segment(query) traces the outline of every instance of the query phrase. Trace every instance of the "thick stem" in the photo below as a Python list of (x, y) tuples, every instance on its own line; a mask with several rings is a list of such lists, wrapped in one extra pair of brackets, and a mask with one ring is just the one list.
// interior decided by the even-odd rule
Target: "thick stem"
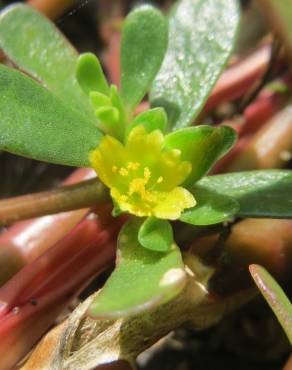
[(113, 261), (116, 247), (116, 236), (121, 224), (121, 219), (116, 219), (107, 229), (103, 229), (103, 225), (98, 221), (86, 219), (81, 223), (63, 240), (48, 250), (36, 260), (25, 267), (0, 289), (0, 335), (3, 340), (0, 341), (0, 370), (8, 370), (19, 361), (30, 350), (33, 345), (53, 323), (62, 311), (80, 292), (92, 279), (103, 271)]
[(265, 45), (249, 56), (228, 69), (221, 76), (207, 102), (205, 108), (205, 112), (208, 111), (221, 103), (236, 99), (241, 96), (253, 86), (254, 82), (264, 74), (270, 59), (271, 51), (271, 45)]
[(96, 179), (92, 179), (80, 183), (61, 187), (49, 191), (11, 198), (0, 201), (0, 224), (7, 224), (26, 219), (36, 217), (68, 211), (90, 207), (92, 207), (101, 203), (105, 203), (108, 199), (108, 193), (103, 185)]
[(258, 169), (266, 169), (283, 167), (291, 159), (292, 143), (292, 121), (291, 116), (292, 106), (290, 104), (278, 113), (265, 125), (257, 133), (250, 141), (246, 147), (238, 155), (227, 169), (227, 171), (234, 171)]
[(27, 2), (28, 4), (44, 14), (48, 17), (52, 19), (55, 19), (60, 16), (68, 9), (74, 5), (78, 1), (76, 0), (28, 0)]
[(213, 270), (203, 265), (195, 258), (188, 256), (186, 262), (190, 269), (196, 269), (190, 273), (188, 282), (184, 290), (175, 300), (158, 307), (149, 312), (132, 317), (115, 320), (94, 320), (86, 316), (86, 312), (95, 295), (91, 297), (78, 307), (66, 322), (49, 333), (39, 345), (23, 369), (24, 370), (40, 369), (47, 370), (51, 369), (58, 370), (64, 369), (69, 370), (102, 369), (103, 364), (111, 364), (123, 360), (133, 362), (137, 355), (174, 329), (187, 322), (189, 326), (202, 329), (211, 326), (231, 311), (250, 300), (254, 293), (250, 292), (233, 297), (232, 300), (218, 301), (209, 297), (206, 285)]
[[(21, 268), (26, 264), (34, 260), (49, 248), (62, 239), (89, 213), (89, 209), (78, 210), (51, 215), (29, 220), (18, 222), (0, 235), (0, 262), (1, 266), (0, 275), (0, 286), (12, 276)], [(79, 168), (72, 173), (63, 183), (63, 185), (68, 185), (92, 178), (96, 175), (92, 169)], [(103, 212), (107, 215), (109, 212)]]

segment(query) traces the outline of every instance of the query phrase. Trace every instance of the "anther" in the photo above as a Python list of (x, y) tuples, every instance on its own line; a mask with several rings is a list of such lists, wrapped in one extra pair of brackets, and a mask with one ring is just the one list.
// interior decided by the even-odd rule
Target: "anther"
[(128, 162), (127, 167), (128, 169), (133, 170), (137, 170), (140, 166), (141, 165), (137, 162)]
[(144, 179), (148, 182), (151, 176), (151, 172), (148, 167), (145, 167), (144, 170)]
[(126, 168), (122, 167), (121, 167), (119, 171), (120, 175), (123, 176), (127, 176), (128, 174), (128, 170)]

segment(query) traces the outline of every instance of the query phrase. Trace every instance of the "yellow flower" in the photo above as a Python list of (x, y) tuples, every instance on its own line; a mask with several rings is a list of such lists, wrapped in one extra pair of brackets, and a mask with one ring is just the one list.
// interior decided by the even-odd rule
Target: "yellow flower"
[(158, 218), (174, 220), (179, 218), (184, 209), (195, 206), (196, 202), (192, 194), (184, 188), (179, 186), (187, 177), (190, 173), (192, 167), (190, 162), (180, 160), (180, 151), (175, 149), (167, 149), (163, 148), (164, 142), (164, 137), (160, 130), (157, 130), (147, 133), (141, 124), (132, 130), (129, 135), (125, 145), (113, 137), (108, 135), (103, 138), (98, 148), (91, 153), (90, 158), (92, 166), (96, 171), (102, 182), (110, 188), (112, 197), (122, 211), (127, 212), (140, 217), (153, 216)]

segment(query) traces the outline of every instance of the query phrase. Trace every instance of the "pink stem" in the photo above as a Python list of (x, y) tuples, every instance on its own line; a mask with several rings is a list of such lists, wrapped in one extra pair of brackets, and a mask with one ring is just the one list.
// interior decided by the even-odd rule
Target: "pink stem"
[[(58, 241), (64, 238), (88, 213), (90, 209), (82, 209), (73, 211), (46, 216), (30, 220), (20, 222), (14, 225), (0, 235), (0, 262), (3, 267), (0, 272), (0, 285), (8, 279), (27, 263), (35, 259)], [(81, 169), (77, 170), (62, 183), (67, 185), (92, 178), (96, 175), (92, 169)]]
[(115, 238), (123, 220), (117, 218), (107, 229), (103, 229), (100, 222), (93, 220), (85, 220), (72, 231), (65, 239), (49, 249), (41, 256), (29, 264), (19, 272), (7, 283), (0, 290), (0, 298), (3, 302), (0, 313), (0, 335), (2, 339), (0, 343), (0, 354), (2, 359), (0, 363), (0, 370), (7, 370), (21, 359), (44, 333), (68, 304), (93, 278), (99, 274), (114, 260), (115, 252)]

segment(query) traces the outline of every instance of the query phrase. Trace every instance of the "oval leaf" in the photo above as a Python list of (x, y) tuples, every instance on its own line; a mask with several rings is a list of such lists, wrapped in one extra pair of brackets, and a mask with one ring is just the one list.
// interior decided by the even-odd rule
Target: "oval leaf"
[(27, 76), (15, 70), (0, 65), (0, 120), (1, 124), (0, 149), (24, 156), (49, 162), (75, 166), (89, 166), (89, 152), (97, 147), (102, 135), (98, 129), (89, 121), (75, 111), (67, 107), (57, 98), (39, 84)]
[(109, 95), (110, 91), (108, 84), (99, 61), (96, 56), (92, 53), (85, 53), (80, 55), (78, 59), (76, 71), (76, 76), (79, 84), (85, 93), (89, 95), (91, 91), (98, 92), (105, 95)]
[(160, 252), (164, 252), (168, 251), (173, 243), (173, 231), (171, 225), (167, 220), (157, 219), (153, 217), (148, 217), (144, 222), (139, 229), (138, 238), (139, 241), (142, 246), (148, 249)]
[(186, 223), (199, 226), (217, 224), (225, 221), (231, 218), (238, 213), (239, 209), (239, 205), (237, 201), (232, 198), (225, 195), (221, 195), (214, 191), (211, 191), (198, 186), (191, 190), (197, 202), (196, 206), (183, 212), (180, 218), (180, 220)]
[(168, 128), (173, 130), (190, 125), (199, 113), (226, 63), (231, 53), (235, 41), (239, 19), (239, 8), (237, 0), (220, 1), (216, 0), (181, 0), (170, 15), (170, 23), (169, 44), (167, 53), (161, 69), (154, 82), (151, 94), (152, 106), (160, 106), (164, 107), (170, 120)]
[(292, 346), (292, 305), (282, 289), (279, 285), (266, 269), (258, 265), (254, 264), (249, 266), (250, 273), (257, 286), (276, 316), (284, 330), (289, 340)]
[(134, 110), (149, 89), (162, 63), (166, 51), (168, 38), (168, 26), (166, 18), (158, 10), (153, 7), (148, 5), (144, 5), (135, 10), (127, 17), (123, 28), (121, 46), (121, 94), (124, 102), (130, 112)]
[(258, 171), (254, 171), (240, 172), (206, 177), (197, 184), (207, 190), (214, 191), (221, 195), (226, 195), (232, 197), (240, 204), (240, 208), (236, 215), (240, 217), (249, 217), (284, 218), (288, 219), (292, 218), (292, 171), (286, 170), (262, 170)]
[(20, 4), (16, 4), (5, 9), (0, 16), (0, 46), (8, 57), (17, 65), (22, 69), (41, 82), (51, 91), (55, 94), (66, 104), (81, 114), (87, 115), (94, 123), (96, 120), (91, 105), (88, 98), (78, 85), (75, 75), (78, 55), (74, 49), (49, 19), (32, 8), (32, 7)]
[(138, 233), (141, 223), (140, 221), (132, 220), (127, 223), (121, 230), (118, 242), (117, 264), (116, 268), (95, 300), (91, 305), (88, 312), (89, 315), (96, 318), (111, 318), (122, 317), (131, 315), (148, 310), (171, 299), (179, 293), (184, 287), (186, 280), (186, 275), (180, 251), (176, 245), (172, 244), (171, 249), (165, 253), (156, 252), (142, 247), (138, 241)]
[(149, 133), (157, 129), (158, 129), (163, 132), (165, 131), (167, 124), (167, 117), (165, 112), (163, 108), (154, 108), (143, 112), (134, 118), (132, 122), (129, 125), (127, 129), (127, 134), (129, 134), (131, 130), (135, 127), (139, 125), (143, 125), (147, 133)]
[(192, 166), (192, 171), (184, 184), (192, 185), (208, 172), (216, 161), (229, 151), (235, 142), (237, 136), (235, 131), (230, 127), (226, 126), (215, 128), (208, 126), (202, 125), (200, 126), (188, 128), (176, 131), (170, 134), (165, 137), (165, 147), (173, 149), (173, 148), (181, 150), (181, 159), (191, 162)]

